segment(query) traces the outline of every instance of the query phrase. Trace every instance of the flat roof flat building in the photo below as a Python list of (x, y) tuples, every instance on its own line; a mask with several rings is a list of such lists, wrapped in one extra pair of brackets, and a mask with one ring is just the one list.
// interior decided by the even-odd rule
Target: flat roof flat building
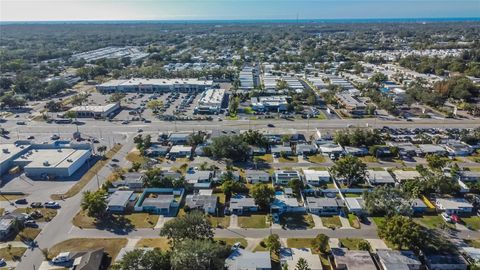
[(69, 110), (70, 111), (74, 112), (78, 118), (105, 118), (109, 116), (114, 114), (116, 111), (120, 109), (120, 104), (118, 103), (112, 103), (102, 106), (76, 106)]
[(217, 114), (221, 111), (222, 105), (224, 101), (225, 95), (225, 89), (209, 89), (204, 92), (203, 92), (201, 97), (198, 103), (198, 106), (195, 107), (195, 113), (213, 113)]
[(209, 80), (189, 79), (153, 79), (134, 78), (126, 80), (112, 80), (96, 86), (96, 89), (101, 92), (111, 93), (112, 92), (139, 92), (143, 93), (164, 92), (200, 92), (213, 87), (213, 81)]

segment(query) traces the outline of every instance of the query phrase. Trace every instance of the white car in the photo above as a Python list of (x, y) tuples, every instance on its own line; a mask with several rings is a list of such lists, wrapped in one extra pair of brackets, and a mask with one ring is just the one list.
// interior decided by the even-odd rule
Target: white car
[(55, 264), (59, 264), (64, 263), (70, 261), (70, 253), (68, 252), (65, 252), (61, 253), (52, 259), (52, 263)]
[(45, 208), (59, 208), (60, 206), (57, 202), (53, 201), (48, 201), (50, 202), (45, 202), (44, 205)]
[(239, 242), (237, 242), (233, 244), (231, 248), (233, 251), (233, 249), (237, 249), (241, 248), (241, 243)]
[(452, 223), (452, 219), (451, 219), (450, 215), (449, 215), (446, 213), (442, 213), (441, 215), (444, 220), (449, 223)]

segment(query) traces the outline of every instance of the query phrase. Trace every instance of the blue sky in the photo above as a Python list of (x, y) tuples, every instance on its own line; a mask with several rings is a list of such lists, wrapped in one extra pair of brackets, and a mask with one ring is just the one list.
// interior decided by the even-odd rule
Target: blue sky
[(480, 17), (480, 0), (131, 0), (130, 0), (0, 0), (0, 21), (94, 20), (200, 20), (207, 19), (211, 20), (240, 19), (296, 19), (297, 15), (301, 19), (348, 19), (371, 18), (435, 18), (458, 17)]

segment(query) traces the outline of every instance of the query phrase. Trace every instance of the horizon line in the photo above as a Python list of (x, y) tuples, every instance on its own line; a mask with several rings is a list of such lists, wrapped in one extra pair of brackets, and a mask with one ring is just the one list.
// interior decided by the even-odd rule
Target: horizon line
[(280, 19), (265, 19), (261, 18), (255, 19), (208, 19), (204, 18), (196, 19), (114, 19), (98, 20), (94, 19), (76, 20), (34, 20), (30, 21), (22, 20), (16, 20), (4, 21), (0, 20), (0, 24), (24, 24), (47, 23), (82, 23), (97, 22), (104, 23), (125, 22), (123, 23), (154, 22), (163, 23), (172, 22), (194, 22), (198, 23), (207, 22), (268, 22), (272, 23), (277, 22), (340, 22), (354, 21), (359, 22), (372, 22), (377, 21), (381, 22), (396, 21), (412, 22), (417, 21), (459, 21), (480, 21), (480, 16), (478, 17), (409, 17), (387, 18), (373, 18), (369, 17), (361, 18), (336, 18), (324, 19), (318, 18), (304, 19), (294, 19), (288, 18)]

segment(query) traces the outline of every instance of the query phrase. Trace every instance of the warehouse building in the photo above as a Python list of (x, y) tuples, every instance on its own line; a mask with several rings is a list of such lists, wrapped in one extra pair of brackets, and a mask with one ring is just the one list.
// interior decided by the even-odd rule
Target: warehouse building
[(96, 86), (97, 90), (104, 93), (124, 92), (152, 93), (157, 92), (201, 92), (213, 87), (213, 81), (208, 80), (188, 79), (149, 79), (133, 78), (128, 80), (112, 80)]
[(23, 169), (26, 176), (34, 178), (50, 179), (61, 178), (67, 178), (71, 176), (81, 167), (82, 167), (92, 155), (91, 144), (71, 144), (67, 142), (58, 141), (53, 144), (22, 144), (6, 146), (2, 149), (9, 149), (8, 155), (2, 155), (1, 170), (3, 174), (8, 170), (17, 166)]
[(288, 108), (287, 96), (265, 96), (261, 97), (252, 97), (251, 100), (251, 105), (254, 111), (286, 111)]
[(239, 76), (240, 85), (239, 89), (242, 90), (252, 90), (254, 87), (254, 79), (253, 75), (254, 69), (251, 67), (245, 67), (240, 71)]
[(221, 111), (225, 96), (225, 89), (209, 89), (204, 92), (203, 92), (201, 97), (198, 103), (198, 106), (196, 106), (194, 111), (195, 113), (204, 114), (217, 114)]
[(69, 110), (75, 113), (77, 118), (107, 118), (114, 115), (114, 114), (120, 110), (120, 104), (118, 103), (112, 103), (102, 106), (76, 106)]
[(1, 151), (0, 158), (0, 176), (7, 172), (13, 167), (15, 166), (14, 164), (14, 160), (20, 156), (26, 151), (26, 147), (22, 145), (10, 144), (0, 144)]

